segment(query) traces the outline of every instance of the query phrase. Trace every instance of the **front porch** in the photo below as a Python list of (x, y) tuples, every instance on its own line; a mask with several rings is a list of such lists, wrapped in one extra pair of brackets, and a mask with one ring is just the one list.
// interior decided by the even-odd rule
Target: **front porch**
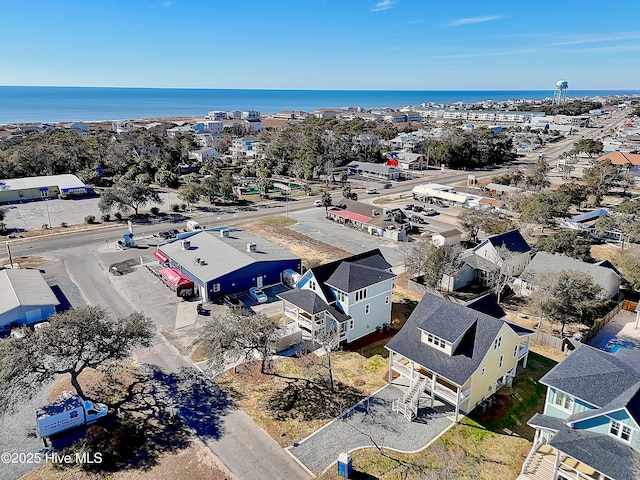
[(580, 462), (572, 457), (568, 456), (548, 445), (540, 443), (536, 443), (529, 454), (523, 466), (522, 474), (519, 478), (524, 480), (611, 480), (610, 478), (597, 472), (588, 465)]
[[(460, 412), (468, 413), (469, 409), (462, 406), (469, 399), (471, 392), (470, 385), (461, 386), (453, 384), (444, 378), (405, 357), (394, 352), (390, 352), (389, 361), (389, 383), (391, 383), (394, 371), (409, 382), (409, 390), (405, 396), (404, 403), (411, 407), (415, 407), (416, 399), (424, 392), (428, 393), (432, 408), (437, 398), (454, 407), (455, 411), (455, 420), (457, 423)], [(407, 409), (398, 408), (399, 412)]]

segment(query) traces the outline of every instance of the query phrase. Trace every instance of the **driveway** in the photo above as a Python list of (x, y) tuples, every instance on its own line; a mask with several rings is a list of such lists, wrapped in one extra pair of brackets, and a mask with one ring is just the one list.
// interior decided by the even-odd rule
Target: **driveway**
[[(371, 396), (305, 439), (296, 446), (288, 447), (287, 451), (318, 476), (336, 462), (340, 453), (368, 447), (375, 447), (374, 443), (381, 447), (403, 452), (414, 452), (424, 448), (454, 424), (452, 407), (439, 404), (433, 409), (426, 407), (419, 408), (417, 420), (410, 422), (400, 413), (392, 411), (392, 401), (404, 394), (396, 385), (387, 385)], [(420, 404), (427, 405), (429, 401), (423, 397)]]

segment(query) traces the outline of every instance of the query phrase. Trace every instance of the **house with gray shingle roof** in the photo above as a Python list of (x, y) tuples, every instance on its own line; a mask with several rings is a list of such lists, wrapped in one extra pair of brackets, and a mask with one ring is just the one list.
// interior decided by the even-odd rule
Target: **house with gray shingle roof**
[(417, 410), (417, 401), (423, 392), (429, 392), (432, 407), (436, 398), (454, 406), (457, 420), (459, 412), (468, 413), (490, 397), (505, 385), (510, 385), (519, 368), (527, 366), (529, 339), (532, 331), (481, 312), (470, 306), (459, 305), (430, 294), (426, 293), (403, 327), (385, 346), (389, 351), (389, 383), (395, 372), (409, 383), (408, 395), (394, 403), (394, 409), (412, 418)]
[(531, 261), (517, 279), (514, 280), (514, 290), (521, 295), (528, 296), (533, 292), (540, 277), (543, 277), (563, 271), (576, 271), (586, 273), (592, 278), (593, 282), (601, 287), (604, 295), (608, 298), (613, 298), (619, 293), (620, 281), (620, 277), (614, 269), (596, 264), (587, 263), (564, 255), (556, 254), (541, 251), (536, 253)]
[(313, 339), (321, 332), (335, 328), (339, 333), (340, 341), (351, 342), (377, 330), (390, 323), (391, 317), (391, 299), (393, 284), (396, 275), (390, 272), (391, 266), (377, 248), (357, 255), (309, 269), (296, 283), (296, 288), (278, 295), (283, 301), (283, 318), (293, 320), (304, 330), (308, 331)]
[(536, 429), (533, 446), (523, 466), (521, 478), (534, 480), (577, 479), (629, 480), (638, 478), (640, 465), (640, 350), (620, 349), (615, 355), (586, 345), (581, 345), (562, 362), (557, 365), (539, 381), (547, 387), (546, 401), (543, 413), (534, 415), (527, 423)]

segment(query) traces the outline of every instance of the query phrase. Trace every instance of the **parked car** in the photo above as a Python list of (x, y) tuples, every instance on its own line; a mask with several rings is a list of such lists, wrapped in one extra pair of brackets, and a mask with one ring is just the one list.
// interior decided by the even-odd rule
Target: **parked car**
[(414, 210), (414, 204), (409, 204), (405, 206), (406, 211), (407, 210), (411, 210), (410, 211)]
[(204, 308), (204, 307), (202, 303), (198, 303), (196, 307), (198, 316), (199, 315), (208, 315), (210, 312)]
[(322, 200), (318, 199), (314, 201), (314, 206), (317, 207), (321, 207), (323, 204)]
[(367, 190), (366, 188), (366, 193), (369, 194), (375, 194), (377, 193), (377, 189), (375, 188), (368, 188)]
[(428, 209), (424, 209), (423, 214), (429, 216), (434, 216), (439, 214), (439, 212), (434, 209), (430, 208), (426, 208)]
[(422, 212), (426, 209), (425, 208), (419, 205), (415, 205), (413, 208), (413, 211), (418, 212)]
[(393, 185), (390, 183), (385, 183), (383, 186), (383, 188), (387, 189), (392, 188)]
[(253, 287), (249, 289), (249, 295), (258, 303), (266, 303), (268, 299), (267, 295), (260, 288), (256, 287)]

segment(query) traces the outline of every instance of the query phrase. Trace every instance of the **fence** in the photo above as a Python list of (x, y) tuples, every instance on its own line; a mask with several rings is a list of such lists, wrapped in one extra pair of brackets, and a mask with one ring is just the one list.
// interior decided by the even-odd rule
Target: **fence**
[(556, 349), (563, 352), (564, 339), (550, 335), (543, 332), (537, 331), (531, 337), (531, 342), (551, 347)]

